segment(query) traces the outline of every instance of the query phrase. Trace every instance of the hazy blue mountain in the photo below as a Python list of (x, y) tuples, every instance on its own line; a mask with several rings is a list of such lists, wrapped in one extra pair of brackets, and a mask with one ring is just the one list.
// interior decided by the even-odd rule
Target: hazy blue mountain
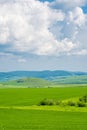
[(76, 76), (87, 75), (87, 73), (83, 72), (73, 72), (61, 70), (57, 70), (53, 71), (45, 70), (47, 71), (20, 71), (6, 72), (0, 72), (0, 81), (6, 81), (18, 79), (23, 78), (30, 78), (31, 77), (36, 78), (40, 78), (50, 80), (54, 80), (52, 79), (58, 78), (72, 76)]

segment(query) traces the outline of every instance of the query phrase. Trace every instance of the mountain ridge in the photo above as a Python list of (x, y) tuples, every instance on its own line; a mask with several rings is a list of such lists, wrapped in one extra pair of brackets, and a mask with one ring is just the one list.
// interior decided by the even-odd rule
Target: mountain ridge
[(46, 70), (42, 71), (18, 71), (4, 72), (0, 72), (0, 82), (3, 82), (11, 80), (15, 80), (23, 78), (40, 78), (48, 80), (52, 80), (56, 78), (66, 77), (71, 76), (78, 76), (87, 75), (87, 72), (76, 72), (72, 71), (58, 70), (52, 70), (54, 71), (49, 70)]

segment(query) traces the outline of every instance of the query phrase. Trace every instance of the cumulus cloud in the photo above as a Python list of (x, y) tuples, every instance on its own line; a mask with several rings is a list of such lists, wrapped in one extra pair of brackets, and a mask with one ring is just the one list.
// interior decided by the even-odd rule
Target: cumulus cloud
[[(64, 19), (64, 13), (61, 12), (63, 11), (56, 10), (52, 10), (52, 9), (48, 7), (47, 3), (42, 3), (38, 1), (34, 0), (28, 0), (24, 1), (18, 0), (14, 0), (16, 1), (10, 2), (11, 1), (0, 3), (0, 29), (1, 27), (0, 34), (0, 44), (10, 44), (11, 50), (29, 52), (33, 53), (37, 52), (37, 48), (43, 47), (46, 50), (49, 45), (55, 43), (56, 40), (53, 35), (49, 30), (50, 26), (56, 22), (61, 21)], [(47, 46), (46, 45), (46, 44), (50, 44)], [(48, 53), (49, 53), (49, 49), (48, 48)]]
[(86, 23), (86, 19), (87, 17), (83, 12), (83, 11), (80, 7), (76, 7), (74, 10), (69, 12), (69, 21), (79, 26), (84, 25)]
[[(87, 17), (83, 12), (81, 8), (73, 5), (77, 5), (84, 5), (86, 1), (84, 0), (83, 1), (79, 0), (71, 2), (68, 0), (56, 0), (56, 1), (52, 3), (60, 4), (60, 3), (64, 4), (64, 2), (67, 8), (67, 3), (71, 4), (74, 8), (75, 9), (70, 10), (65, 13), (64, 11), (65, 10), (52, 8), (49, 3), (50, 2), (44, 2), (44, 3), (37, 0), (23, 0), (25, 1), (19, 0), (0, 0), (0, 44), (5, 45), (9, 45), (8, 50), (11, 52), (15, 51), (18, 52), (29, 53), (39, 55), (57, 55), (69, 53), (78, 47), (78, 43), (80, 43), (79, 39), (77, 40), (76, 41), (77, 35), (79, 33), (82, 26), (85, 26)], [(26, 61), (20, 60), (18, 61), (20, 62), (24, 62)], [(61, 36), (57, 34), (61, 34), (63, 36)]]

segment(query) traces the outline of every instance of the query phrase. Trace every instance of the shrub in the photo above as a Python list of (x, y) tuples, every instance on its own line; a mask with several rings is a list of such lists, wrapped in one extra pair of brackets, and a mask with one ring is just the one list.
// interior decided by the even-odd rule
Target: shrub
[(79, 101), (87, 103), (87, 95), (84, 96), (80, 98), (79, 97)]
[(60, 101), (56, 101), (51, 99), (46, 99), (42, 100), (39, 104), (40, 105), (51, 105), (49, 106), (54, 105), (59, 105), (60, 103)]
[(78, 103), (77, 101), (77, 106), (80, 107), (86, 107), (86, 103), (79, 101)]
[(72, 101), (68, 101), (68, 105), (71, 106), (76, 106), (76, 103)]
[(60, 105), (62, 103), (60, 101), (56, 101), (55, 103), (56, 105)]
[(48, 100), (48, 105), (55, 105), (55, 101), (51, 100)]
[(55, 105), (55, 101), (54, 101), (50, 99), (51, 100), (45, 99), (41, 101), (40, 104), (41, 105)]
[(41, 101), (39, 105), (47, 105), (48, 103), (47, 99), (45, 99)]

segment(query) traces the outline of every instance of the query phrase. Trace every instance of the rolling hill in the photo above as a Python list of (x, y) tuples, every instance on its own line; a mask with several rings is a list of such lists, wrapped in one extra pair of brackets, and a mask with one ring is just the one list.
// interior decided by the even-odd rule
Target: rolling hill
[(67, 71), (57, 70), (55, 71), (22, 71), (6, 72), (1, 72), (0, 75), (0, 87), (20, 87), (24, 88), (22, 87), (30, 88), (35, 87), (33, 88), (40, 87), (38, 88), (43, 87), (50, 87), (54, 86), (54, 87), (59, 85), (70, 84), (87, 84), (87, 73), (83, 72), (73, 72)]
[(3, 87), (9, 87), (7, 86), (13, 87), (17, 87), (30, 88), (36, 88), (45, 87), (49, 87), (53, 85), (53, 83), (49, 81), (43, 79), (37, 78), (25, 78), (21, 79), (13, 80), (5, 82), (2, 83)]
[(79, 87), (83, 85), (87, 84), (87, 76), (85, 75), (83, 76), (74, 76), (64, 77), (56, 78), (52, 80), (48, 80), (37, 78), (25, 78), (14, 80), (3, 82), (0, 83), (0, 88), (9, 88), (7, 87), (14, 88), (43, 88), (58, 87), (75, 87), (78, 83)]
[(58, 78), (51, 80), (56, 84), (87, 84), (87, 75), (84, 75), (80, 76), (74, 76), (64, 77)]

